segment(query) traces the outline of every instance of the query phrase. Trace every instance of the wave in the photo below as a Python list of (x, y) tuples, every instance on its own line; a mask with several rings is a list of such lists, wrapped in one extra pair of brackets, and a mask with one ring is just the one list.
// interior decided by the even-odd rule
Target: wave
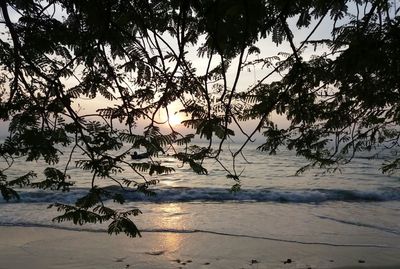
[[(262, 240), (275, 241), (279, 242), (299, 244), (304, 245), (320, 245), (338, 247), (349, 247), (372, 248), (394, 248), (388, 245), (376, 244), (343, 244), (327, 242), (313, 241), (305, 241), (285, 239), (284, 238), (270, 237), (263, 236), (234, 233), (222, 232), (210, 230), (192, 229), (143, 229), (140, 233), (163, 233), (186, 234), (198, 234), (196, 233), (232, 237), (247, 238), (251, 239)], [(71, 227), (63, 226), (56, 226), (43, 224), (29, 223), (10, 223), (0, 222), (0, 226), (11, 227), (33, 227), (55, 229), (73, 231), (81, 232), (79, 231), (98, 233), (104, 233), (108, 231), (106, 229), (98, 228), (84, 228), (75, 226)]]
[[(383, 188), (375, 190), (357, 190), (335, 189), (289, 189), (291, 190), (269, 188), (259, 189), (243, 189), (237, 192), (231, 192), (227, 189), (221, 188), (167, 188), (154, 190), (154, 195), (146, 195), (143, 193), (131, 190), (122, 190), (116, 186), (108, 187), (109, 190), (123, 195), (127, 202), (152, 202), (156, 203), (179, 202), (264, 202), (291, 203), (320, 203), (336, 201), (353, 202), (363, 202), (400, 201), (400, 188)], [(59, 192), (31, 189), (23, 189), (19, 192), (21, 199), (13, 202), (32, 203), (52, 203), (56, 202), (65, 203), (73, 203), (79, 198), (84, 196), (90, 190), (87, 188), (75, 188), (68, 192)]]

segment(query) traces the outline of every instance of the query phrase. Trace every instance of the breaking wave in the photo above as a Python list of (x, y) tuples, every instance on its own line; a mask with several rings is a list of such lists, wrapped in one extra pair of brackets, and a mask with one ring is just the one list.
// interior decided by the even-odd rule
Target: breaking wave
[[(151, 202), (155, 203), (180, 202), (233, 202), (237, 201), (246, 202), (266, 202), (289, 203), (321, 203), (334, 201), (357, 202), (362, 202), (369, 201), (373, 202), (386, 201), (400, 201), (400, 188), (383, 188), (375, 190), (357, 190), (335, 189), (290, 189), (290, 190), (270, 188), (258, 189), (243, 189), (237, 192), (232, 192), (228, 189), (222, 188), (170, 188), (158, 189), (151, 195), (135, 191), (126, 191), (113, 186), (108, 189), (123, 195), (127, 202)], [(23, 189), (19, 191), (21, 200), (12, 202), (33, 203), (51, 203), (55, 202), (68, 203), (73, 203), (79, 198), (85, 195), (90, 190), (87, 188), (75, 188), (68, 192), (59, 192), (31, 189)], [(0, 204), (5, 202), (0, 200)]]

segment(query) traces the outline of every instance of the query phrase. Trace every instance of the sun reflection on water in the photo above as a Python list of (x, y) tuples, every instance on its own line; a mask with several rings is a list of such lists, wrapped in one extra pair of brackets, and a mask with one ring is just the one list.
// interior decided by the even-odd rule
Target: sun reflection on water
[(183, 230), (186, 228), (182, 219), (182, 215), (185, 215), (180, 205), (176, 203), (171, 203), (167, 204), (160, 205), (159, 209), (160, 215), (159, 221), (159, 225), (161, 229), (166, 230), (166, 232), (160, 233), (160, 243), (167, 252), (168, 253), (172, 253), (180, 249), (182, 242), (182, 234), (174, 232), (168, 232), (168, 231)]

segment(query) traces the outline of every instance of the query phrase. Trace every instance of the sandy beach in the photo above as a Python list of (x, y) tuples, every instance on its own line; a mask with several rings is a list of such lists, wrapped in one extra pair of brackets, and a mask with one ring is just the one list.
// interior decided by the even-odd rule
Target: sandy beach
[(30, 227), (0, 227), (0, 268), (4, 269), (49, 268), (114, 268), (118, 269), (127, 268), (289, 268), (341, 268), (345, 269), (368, 268), (400, 268), (400, 250), (396, 248), (377, 248), (371, 247), (333, 246), (313, 244), (304, 244), (261, 239), (219, 235), (200, 232), (188, 233), (154, 232), (144, 232), (142, 238), (129, 238), (123, 235), (117, 236), (111, 236), (103, 232), (73, 231), (61, 229)]

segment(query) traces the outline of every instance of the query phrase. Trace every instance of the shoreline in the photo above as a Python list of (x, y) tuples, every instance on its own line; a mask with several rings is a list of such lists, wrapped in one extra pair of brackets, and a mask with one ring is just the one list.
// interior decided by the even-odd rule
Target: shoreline
[[(328, 242), (308, 241), (291, 240), (287, 239), (274, 237), (261, 236), (242, 234), (237, 234), (222, 232), (208, 230), (188, 229), (190, 230), (172, 229), (155, 229), (144, 229), (140, 230), (140, 234), (160, 234), (164, 233), (177, 234), (205, 234), (221, 236), (226, 237), (254, 239), (255, 240), (265, 240), (274, 242), (285, 243), (289, 243), (301, 245), (313, 245), (349, 248), (353, 247), (364, 248), (394, 248), (384, 244), (348, 244), (350, 243), (342, 244)], [(84, 232), (98, 234), (108, 234), (106, 229), (97, 229), (83, 228), (83, 226), (75, 225), (77, 226), (58, 226), (38, 224), (17, 225), (7, 224), (0, 224), (0, 227), (17, 228), (45, 229), (66, 231), (73, 232)], [(119, 235), (114, 234), (109, 236), (126, 236), (122, 233)]]
[(293, 242), (227, 236), (222, 234), (198, 233), (150, 232), (143, 231), (142, 238), (129, 238), (124, 235), (109, 235), (105, 232), (79, 231), (54, 227), (38, 227), (0, 226), (0, 269), (5, 268), (21, 269), (30, 268), (58, 268), (62, 269), (73, 268), (163, 268), (299, 268), (363, 269), (389, 269), (400, 268), (399, 248), (362, 247), (358, 246), (306, 245)]

